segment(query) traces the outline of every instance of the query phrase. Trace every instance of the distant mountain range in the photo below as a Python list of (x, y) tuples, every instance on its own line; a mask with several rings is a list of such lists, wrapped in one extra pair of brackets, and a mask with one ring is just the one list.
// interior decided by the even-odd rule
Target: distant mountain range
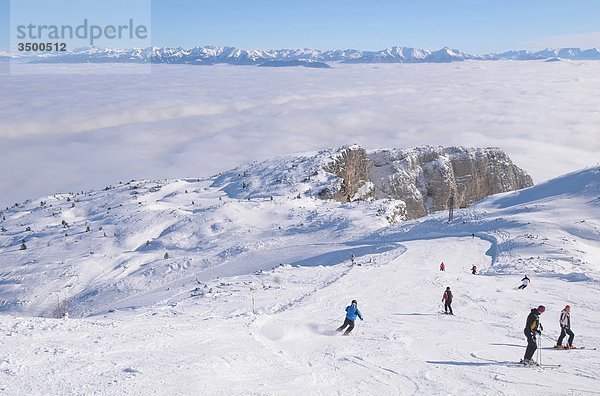
[[(258, 65), (276, 67), (294, 66), (317, 67), (329, 67), (327, 62), (356, 63), (444, 63), (469, 60), (543, 60), (547, 59), (558, 60), (600, 60), (600, 48), (585, 49), (576, 48), (548, 49), (540, 51), (521, 50), (481, 55), (469, 54), (446, 47), (436, 51), (404, 47), (393, 47), (378, 51), (366, 51), (353, 49), (341, 50), (288, 49), (270, 50), (248, 50), (231, 47), (204, 46), (191, 48), (161, 48), (157, 47), (126, 49), (93, 48), (87, 47), (61, 53), (47, 53), (36, 55), (13, 55), (11, 58), (26, 62), (77, 63), (151, 63), (207, 65), (220, 64), (245, 65)], [(8, 59), (11, 55), (0, 51), (0, 58)]]

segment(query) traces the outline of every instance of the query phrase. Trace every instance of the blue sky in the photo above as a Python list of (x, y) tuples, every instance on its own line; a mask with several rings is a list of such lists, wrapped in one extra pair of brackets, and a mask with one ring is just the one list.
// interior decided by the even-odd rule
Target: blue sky
[[(494, 1), (490, 0), (430, 0), (415, 1), (381, 0), (372, 3), (361, 0), (312, 0), (294, 1), (272, 0), (232, 0), (210, 1), (176, 0), (153, 0), (152, 4), (152, 43), (157, 46), (229, 45), (245, 48), (267, 48), (304, 47), (325, 49), (342, 48), (379, 49), (395, 45), (434, 49), (447, 46), (473, 53), (493, 52), (511, 49), (540, 49), (546, 47), (569, 46), (591, 47), (600, 45), (600, 27), (597, 19), (600, 14), (600, 1), (594, 0), (565, 1), (561, 0)], [(8, 50), (10, 33), (9, 22), (10, 0), (0, 0), (0, 48)], [(68, 18), (70, 7), (66, 6), (59, 12)]]

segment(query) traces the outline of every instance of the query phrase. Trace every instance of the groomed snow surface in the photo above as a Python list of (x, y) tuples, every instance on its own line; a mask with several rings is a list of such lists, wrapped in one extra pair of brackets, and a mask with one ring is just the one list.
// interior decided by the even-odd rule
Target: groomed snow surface
[[(66, 196), (48, 197), (55, 204), (30, 202), (4, 212), (6, 232), (0, 234), (1, 296), (4, 315), (0, 317), (0, 393), (11, 394), (418, 394), (531, 395), (598, 394), (599, 353), (591, 348), (600, 344), (600, 262), (600, 170), (591, 167), (522, 191), (491, 197), (467, 209), (457, 210), (455, 220), (448, 225), (446, 212), (391, 226), (377, 214), (382, 202), (341, 204), (319, 201), (283, 187), (274, 198), (244, 198), (236, 178), (160, 182), (160, 188), (149, 182), (139, 182), (77, 196), (74, 208)], [(562, 365), (554, 368), (527, 368), (511, 365), (523, 357), (525, 345), (523, 330), (530, 308), (545, 304), (542, 363)], [(566, 303), (571, 305), (575, 345), (589, 347), (584, 350), (550, 350), (559, 334), (558, 315)], [(350, 338), (334, 331), (343, 321), (344, 307), (356, 298), (366, 320), (358, 321)], [(55, 319), (34, 316), (50, 316), (60, 297), (68, 299), (73, 318)], [(454, 316), (440, 314), (442, 293), (448, 285), (454, 291)], [(533, 279), (526, 290), (514, 289), (525, 272)], [(480, 275), (470, 275), (471, 264), (478, 264)], [(25, 235), (28, 250), (19, 250), (19, 243)], [(438, 271), (441, 260), (446, 264), (446, 272)], [(356, 265), (350, 265), (350, 254), (356, 255)], [(65, 218), (70, 228), (59, 226)], [(86, 222), (93, 230), (84, 232)]]

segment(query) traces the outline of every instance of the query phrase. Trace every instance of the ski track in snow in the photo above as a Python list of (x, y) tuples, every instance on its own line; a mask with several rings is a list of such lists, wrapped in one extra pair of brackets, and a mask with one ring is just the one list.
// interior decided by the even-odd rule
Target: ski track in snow
[[(600, 362), (595, 351), (542, 351), (545, 363), (561, 363), (562, 367), (553, 369), (509, 367), (504, 362), (517, 362), (524, 352), (525, 341), (521, 334), (529, 308), (543, 302), (549, 309), (542, 316), (546, 335), (558, 336), (557, 315), (563, 303), (562, 290), (569, 285), (563, 279), (535, 279), (537, 293), (531, 288), (521, 291), (511, 289), (517, 277), (472, 276), (463, 264), (487, 259), (488, 242), (469, 237), (407, 242), (405, 253), (388, 262), (315, 268), (281, 267), (262, 275), (265, 284), (278, 285), (280, 289), (267, 288), (257, 291), (257, 316), (249, 312), (248, 293), (234, 293), (225, 300), (187, 298), (174, 307), (160, 305), (137, 313), (126, 312), (75, 320), (60, 320), (4, 316), (1, 324), (3, 353), (0, 362), (0, 374), (3, 392), (10, 394), (90, 394), (175, 394), (440, 394), (594, 394)], [(582, 307), (575, 310), (576, 318), (587, 316), (587, 320), (575, 319), (574, 328), (579, 342), (592, 345), (600, 339), (591, 331), (600, 325), (597, 315)], [(343, 307), (356, 297), (366, 321), (358, 321), (351, 337), (340, 336), (334, 330), (343, 321)], [(456, 316), (437, 315), (444, 285), (450, 285), (455, 294), (453, 306)], [(442, 251), (448, 270), (441, 274), (437, 266)], [(588, 284), (587, 299), (597, 301), (597, 291)], [(247, 276), (228, 280), (240, 282)]]

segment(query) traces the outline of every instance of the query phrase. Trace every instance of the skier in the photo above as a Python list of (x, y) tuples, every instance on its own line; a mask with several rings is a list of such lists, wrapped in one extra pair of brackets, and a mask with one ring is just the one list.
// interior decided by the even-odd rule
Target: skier
[(531, 311), (527, 318), (526, 325), (524, 331), (525, 337), (526, 335), (528, 345), (527, 346), (524, 357), (520, 362), (527, 365), (536, 365), (537, 363), (532, 359), (533, 355), (537, 348), (536, 340), (536, 336), (541, 334), (543, 328), (539, 320), (539, 315), (545, 311), (545, 307), (541, 305), (537, 308), (531, 309)]
[[(564, 309), (561, 312), (559, 321), (561, 329), (561, 333), (558, 339), (557, 343), (555, 347), (556, 348), (574, 349), (573, 345), (574, 333), (570, 329), (570, 306), (566, 305)], [(569, 346), (563, 347), (562, 342), (566, 334), (569, 334), (568, 345)]]
[(452, 291), (451, 293), (450, 287), (447, 287), (443, 295), (442, 300), (444, 303), (445, 314), (448, 314), (448, 310), (450, 315), (453, 315), (452, 307), (451, 307), (453, 296)]
[(445, 265), (443, 261), (440, 265), (440, 271), (445, 271)]
[(341, 331), (348, 326), (348, 329), (343, 333), (348, 336), (353, 329), (355, 325), (355, 321), (358, 315), (362, 322), (363, 318), (362, 314), (357, 307), (357, 301), (352, 299), (351, 305), (345, 308), (346, 316), (343, 325), (338, 328), (337, 327), (337, 331)]
[(477, 273), (477, 268), (475, 264), (474, 263), (471, 270), (473, 275), (476, 275)]
[(530, 282), (530, 280), (526, 274), (523, 279), (521, 279), (522, 284), (517, 288), (520, 290), (526, 288)]

